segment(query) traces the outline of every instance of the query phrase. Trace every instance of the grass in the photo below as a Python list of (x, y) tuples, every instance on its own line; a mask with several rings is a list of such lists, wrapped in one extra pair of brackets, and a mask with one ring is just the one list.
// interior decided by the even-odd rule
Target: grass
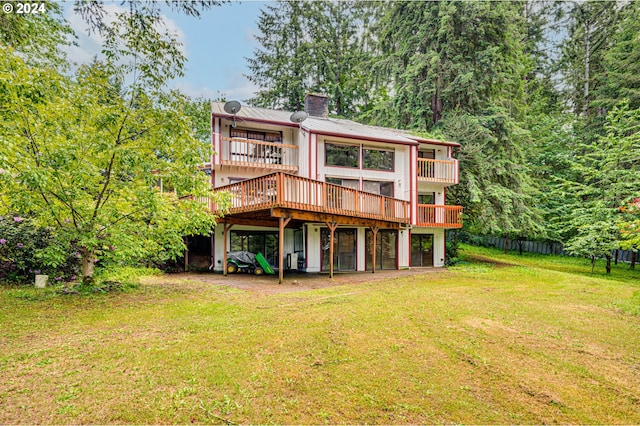
[(414, 275), (381, 282), (348, 285), (305, 292), (267, 296), (188, 281), (172, 286), (155, 277), (135, 291), (87, 297), (73, 296), (21, 297), (11, 288), (0, 289), (0, 424), (25, 423), (377, 423), (583, 423), (640, 424), (640, 279), (615, 269), (612, 277), (590, 276), (588, 260), (584, 268), (560, 258), (506, 257), (492, 250), (464, 247), (466, 260), (479, 256), (515, 266), (473, 261), (437, 274)]

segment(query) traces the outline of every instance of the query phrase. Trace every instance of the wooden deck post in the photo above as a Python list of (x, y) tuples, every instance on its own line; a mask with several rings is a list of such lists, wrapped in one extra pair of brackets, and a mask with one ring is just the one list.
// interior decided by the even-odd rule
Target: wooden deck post
[(373, 238), (372, 259), (372, 273), (375, 273), (376, 267), (376, 263), (377, 241), (377, 235), (380, 228), (379, 227), (375, 225), (370, 227), (371, 230), (373, 234)]
[(223, 275), (227, 277), (227, 240), (228, 232), (234, 224), (223, 224)]
[(326, 223), (330, 231), (330, 233), (329, 258), (330, 256), (329, 263), (330, 267), (329, 268), (330, 278), (333, 278), (334, 267), (333, 263), (334, 241), (334, 234), (335, 230), (337, 227), (337, 223), (335, 222), (328, 222)]
[(280, 217), (279, 220), (279, 284), (283, 284), (284, 262), (284, 229), (292, 218), (286, 218)]

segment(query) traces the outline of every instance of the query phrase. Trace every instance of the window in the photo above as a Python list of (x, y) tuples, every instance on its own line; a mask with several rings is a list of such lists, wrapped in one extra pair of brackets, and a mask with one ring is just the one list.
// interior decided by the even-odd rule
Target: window
[(271, 266), (276, 266), (278, 263), (278, 232), (240, 231), (231, 231), (231, 251), (248, 251), (254, 253), (261, 252)]
[(281, 132), (274, 132), (251, 130), (234, 128), (230, 128), (230, 137), (235, 138), (256, 140), (260, 141), (282, 143), (282, 136)]
[(434, 238), (433, 234), (426, 234), (422, 235), (418, 234), (411, 234), (411, 267), (432, 267), (434, 263), (433, 261), (434, 253)]
[[(336, 229), (334, 236), (333, 259), (334, 270), (341, 271), (352, 271), (356, 270), (356, 237), (357, 233), (355, 229)], [(330, 268), (329, 258), (330, 248), (330, 231), (324, 227), (321, 231), (322, 257), (322, 263), (321, 267), (322, 271), (328, 271)]]
[(394, 171), (394, 151), (388, 150), (382, 150), (363, 147), (363, 168), (368, 169)]
[(418, 204), (435, 204), (435, 193), (433, 192), (429, 192), (431, 193), (426, 193), (418, 194)]
[(363, 187), (364, 191), (373, 193), (385, 196), (392, 197), (394, 196), (394, 182), (374, 181), (363, 181)]
[[(395, 167), (395, 154), (394, 150), (384, 149), (378, 149), (370, 147), (364, 147), (360, 145), (348, 145), (325, 142), (325, 165), (375, 170), (394, 171)], [(362, 164), (360, 161), (360, 151), (362, 151)]]
[(329, 143), (325, 143), (325, 164), (331, 166), (336, 166), (358, 168), (359, 166), (359, 151), (360, 147), (356, 145), (341, 145)]
[(426, 150), (422, 150), (418, 151), (418, 157), (421, 158), (431, 159), (435, 159), (435, 150), (433, 149), (428, 149)]
[(248, 179), (249, 178), (233, 177), (229, 177), (228, 179), (228, 183), (231, 184), (239, 183), (240, 182)]
[(338, 185), (353, 189), (359, 189), (359, 180), (355, 179), (347, 179), (337, 178), (327, 177), (326, 180), (327, 183)]
[[(376, 269), (397, 269), (397, 231), (387, 230), (380, 230), (377, 235), (376, 254)], [(367, 229), (366, 234), (366, 270), (372, 270), (373, 268), (372, 260), (373, 262), (373, 232)]]

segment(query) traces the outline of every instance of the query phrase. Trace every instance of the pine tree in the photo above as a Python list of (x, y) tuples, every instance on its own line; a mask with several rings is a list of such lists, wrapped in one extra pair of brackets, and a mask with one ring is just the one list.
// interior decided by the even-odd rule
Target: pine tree
[(622, 100), (627, 99), (629, 103), (629, 109), (635, 109), (640, 108), (640, 2), (635, 1), (625, 4), (620, 13), (621, 18), (616, 27), (616, 31), (612, 36), (611, 46), (605, 54), (603, 66), (604, 70), (600, 86), (595, 89), (595, 97), (593, 104), (602, 111), (609, 111)]
[(368, 38), (369, 15), (364, 11), (375, 10), (368, 2), (296, 1), (283, 0), (264, 6), (258, 24), (259, 34), (257, 39), (261, 46), (254, 53), (254, 58), (247, 58), (251, 73), (247, 77), (261, 88), (250, 102), (258, 106), (291, 110), (302, 110), (304, 97), (308, 92), (320, 92), (329, 95), (329, 113), (348, 118), (354, 117), (369, 101), (370, 85), (366, 66), (370, 56)]

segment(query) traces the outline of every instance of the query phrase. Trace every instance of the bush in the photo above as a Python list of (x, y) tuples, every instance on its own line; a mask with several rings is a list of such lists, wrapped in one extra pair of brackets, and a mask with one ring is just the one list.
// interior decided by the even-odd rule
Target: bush
[[(31, 220), (16, 216), (0, 216), (0, 281), (7, 281), (17, 283), (32, 283), (36, 274), (44, 274), (49, 275), (52, 282), (74, 280), (79, 271), (80, 263), (80, 255), (75, 251), (56, 246), (54, 235), (46, 228), (37, 227)], [(40, 260), (40, 254), (47, 250), (54, 249), (61, 252), (62, 261), (60, 266), (55, 268), (43, 264)]]

